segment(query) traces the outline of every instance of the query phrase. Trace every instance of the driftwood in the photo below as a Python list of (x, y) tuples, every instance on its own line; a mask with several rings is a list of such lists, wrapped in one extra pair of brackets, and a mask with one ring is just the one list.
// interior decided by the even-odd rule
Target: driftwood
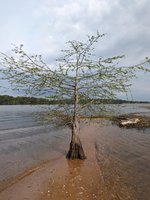
[(124, 120), (120, 120), (119, 125), (121, 126), (125, 126), (135, 124), (141, 121), (139, 120), (141, 119), (135, 118), (131, 118), (133, 119), (128, 118)]
[(124, 115), (118, 116), (113, 118), (113, 123), (117, 124), (119, 127), (130, 128), (140, 128), (138, 129), (145, 128), (150, 128), (150, 117), (148, 116), (143, 116), (135, 114), (127, 114), (129, 115)]

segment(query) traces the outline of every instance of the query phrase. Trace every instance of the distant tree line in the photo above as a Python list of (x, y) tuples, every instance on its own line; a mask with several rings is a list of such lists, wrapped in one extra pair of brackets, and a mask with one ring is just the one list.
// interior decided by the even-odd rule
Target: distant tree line
[(44, 104), (49, 104), (49, 100), (43, 98), (27, 97), (19, 96), (15, 97), (7, 95), (0, 95), (0, 105), (26, 105), (30, 104), (28, 105)]
[[(29, 105), (46, 104), (54, 105), (61, 104), (71, 104), (74, 102), (70, 99), (56, 100), (52, 100), (44, 98), (29, 97), (19, 96), (15, 97), (7, 95), (0, 95), (0, 105)], [(118, 99), (117, 100), (99, 99), (95, 99), (91, 101), (93, 101), (93, 104), (114, 104), (131, 103), (150, 103), (150, 102), (146, 101), (130, 101)], [(86, 104), (92, 100), (90, 99), (80, 99), (80, 104)]]

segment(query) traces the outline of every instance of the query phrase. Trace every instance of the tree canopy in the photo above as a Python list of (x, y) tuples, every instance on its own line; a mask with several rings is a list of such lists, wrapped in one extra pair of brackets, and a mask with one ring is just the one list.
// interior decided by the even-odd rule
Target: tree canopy
[[(146, 61), (140, 64), (132, 66), (120, 66), (119, 62), (124, 56), (122, 55), (105, 58), (95, 56), (94, 51), (94, 45), (105, 35), (98, 32), (94, 35), (88, 36), (86, 42), (73, 40), (74, 41), (67, 41), (68, 49), (62, 50), (62, 57), (57, 60), (57, 66), (51, 66), (44, 62), (41, 55), (28, 55), (23, 49), (23, 45), (17, 46), (12, 50), (15, 56), (11, 56), (1, 53), (1, 63), (4, 67), (1, 71), (4, 75), (4, 79), (8, 80), (14, 89), (24, 90), (26, 93), (36, 95), (43, 95), (56, 100), (64, 100), (69, 99), (73, 103), (70, 105), (59, 105), (58, 109), (70, 116), (72, 127), (72, 138), (69, 151), (67, 155), (68, 158), (79, 158), (84, 159), (85, 157), (79, 137), (79, 125), (78, 123), (83, 112), (87, 111), (92, 112), (93, 108), (93, 102), (97, 99), (116, 99), (119, 92), (127, 92), (130, 86), (130, 80), (136, 76), (136, 70), (142, 70), (149, 71), (143, 66), (149, 61), (148, 57)], [(88, 101), (83, 104), (80, 102), (87, 99)]]

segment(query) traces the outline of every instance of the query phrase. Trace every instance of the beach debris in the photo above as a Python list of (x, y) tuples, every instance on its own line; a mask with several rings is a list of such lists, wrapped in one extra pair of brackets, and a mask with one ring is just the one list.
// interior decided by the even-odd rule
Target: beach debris
[(146, 128), (150, 128), (150, 116), (142, 115), (134, 113), (135, 114), (127, 114), (118, 116), (113, 118), (112, 122), (116, 124), (120, 127), (125, 128), (136, 128), (141, 129)]
[(119, 125), (121, 126), (125, 126), (135, 124), (141, 121), (139, 120), (141, 119), (135, 118), (131, 118), (133, 119), (128, 118), (124, 120), (120, 120)]

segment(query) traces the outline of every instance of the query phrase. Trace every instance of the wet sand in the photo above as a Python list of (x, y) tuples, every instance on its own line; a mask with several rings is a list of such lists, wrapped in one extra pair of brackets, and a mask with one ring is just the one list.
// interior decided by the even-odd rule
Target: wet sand
[[(88, 125), (82, 128), (81, 140), (83, 141), (83, 145), (86, 153), (88, 157), (85, 161), (76, 160), (72, 161), (70, 160), (66, 160), (65, 155), (67, 152), (69, 145), (69, 140), (66, 140), (66, 143), (62, 144), (62, 154), (58, 159), (58, 156), (56, 160), (54, 159), (37, 167), (24, 175), (22, 178), (18, 178), (13, 184), (0, 193), (0, 200), (19, 200), (28, 199), (37, 200), (41, 199), (43, 200), (52, 199), (50, 200), (68, 199), (75, 200), (81, 199), (85, 200), (86, 199), (97, 199), (99, 195), (99, 179), (100, 169), (97, 162), (96, 158), (95, 143), (95, 139), (96, 135), (93, 131), (94, 126)], [(67, 139), (70, 139), (69, 134)]]
[(100, 168), (97, 162), (96, 157), (95, 141), (97, 132), (93, 130), (96, 128), (94, 124), (88, 125), (87, 123), (87, 126), (83, 127), (82, 130), (81, 135), (81, 139), (83, 142), (83, 146), (87, 156), (87, 159), (83, 161), (79, 160), (68, 160), (64, 159), (63, 161), (55, 172), (53, 177), (50, 180), (47, 193), (45, 195), (42, 199), (45, 200), (51, 199), (52, 200), (60, 199), (81, 200), (86, 200), (99, 199), (100, 187), (99, 182)]
[[(51, 150), (51, 154), (53, 155), (53, 159), (34, 168), (27, 172), (15, 182), (0, 193), (0, 200), (22, 200), (26, 199), (31, 200), (63, 200), (67, 199), (72, 200), (90, 200), (94, 199), (111, 200), (148, 200), (150, 194), (149, 190), (150, 186), (149, 167), (149, 151), (148, 153), (150, 137), (147, 133), (144, 137), (139, 133), (137, 134), (136, 130), (131, 133), (127, 130), (123, 130), (115, 126), (107, 125), (109, 126), (101, 126), (100, 123), (92, 123), (83, 125), (81, 132), (81, 139), (87, 156), (87, 160), (81, 161), (77, 160), (73, 161), (64, 159), (69, 146), (70, 135), (67, 136), (67, 139), (62, 142), (59, 153), (59, 158), (55, 151)], [(56, 153), (56, 160), (54, 157)]]

